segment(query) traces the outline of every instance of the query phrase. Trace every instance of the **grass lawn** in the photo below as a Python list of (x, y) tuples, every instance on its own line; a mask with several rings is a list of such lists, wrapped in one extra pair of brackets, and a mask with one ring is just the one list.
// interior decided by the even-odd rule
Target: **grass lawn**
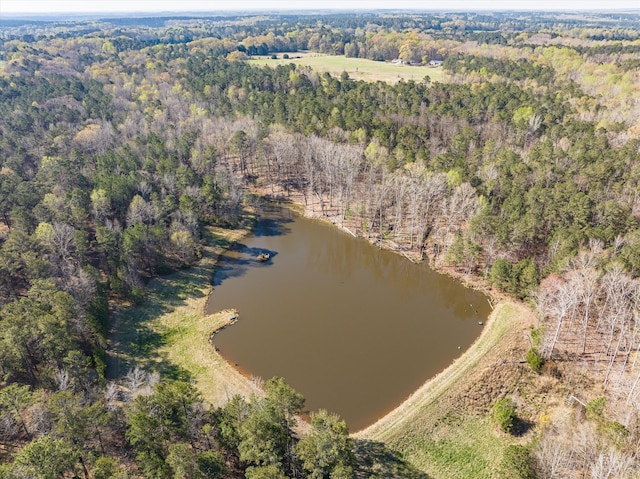
[(137, 364), (149, 371), (159, 371), (162, 377), (178, 378), (194, 382), (202, 393), (205, 400), (215, 405), (220, 405), (235, 394), (247, 395), (260, 392), (257, 388), (230, 365), (217, 353), (209, 342), (211, 334), (229, 323), (232, 311), (224, 311), (205, 316), (204, 312), (208, 295), (211, 289), (213, 269), (219, 253), (248, 232), (247, 227), (233, 230), (218, 228), (207, 228), (207, 243), (203, 250), (203, 256), (197, 265), (164, 277), (154, 278), (147, 286), (147, 294), (142, 304), (135, 306), (121, 307), (115, 313), (110, 339), (108, 366), (108, 376), (115, 379), (124, 376), (133, 365)]
[(388, 62), (381, 62), (364, 59), (305, 53), (289, 53), (290, 59), (282, 59), (283, 54), (279, 53), (277, 59), (273, 60), (268, 57), (257, 58), (249, 61), (250, 63), (271, 66), (284, 65), (290, 63), (303, 66), (308, 66), (319, 72), (328, 72), (335, 76), (340, 76), (345, 70), (352, 79), (368, 81), (382, 81), (390, 83), (395, 83), (402, 79), (406, 81), (411, 80), (422, 82), (425, 76), (429, 76), (431, 81), (446, 82), (446, 76), (441, 67), (398, 65)]

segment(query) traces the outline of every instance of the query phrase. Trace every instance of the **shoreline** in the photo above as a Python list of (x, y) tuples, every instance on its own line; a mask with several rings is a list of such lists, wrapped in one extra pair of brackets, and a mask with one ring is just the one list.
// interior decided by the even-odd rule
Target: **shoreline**
[[(497, 305), (490, 315), (480, 335), (464, 353), (443, 370), (423, 383), (420, 387), (408, 396), (400, 405), (365, 428), (351, 433), (352, 437), (360, 439), (385, 440), (404, 424), (420, 414), (421, 410), (433, 404), (453, 389), (465, 388), (465, 381), (475, 369), (479, 368), (480, 361), (485, 358), (498, 346), (505, 335), (522, 321), (514, 312), (527, 316), (532, 313), (522, 305), (511, 301), (502, 301)], [(518, 311), (508, 311), (514, 309)]]
[[(483, 331), (463, 353), (444, 369), (426, 381), (397, 406), (364, 428), (351, 433), (352, 437), (360, 439), (383, 439), (412, 416), (418, 415), (419, 409), (433, 401), (446, 392), (441, 389), (454, 381), (459, 386), (465, 382), (467, 377), (479, 366), (479, 362), (493, 349), (498, 346), (509, 329), (523, 322), (512, 314), (506, 318), (502, 317), (506, 310), (516, 310), (519, 315), (534, 318), (534, 313), (524, 305), (515, 301), (488, 288), (482, 279), (471, 281), (466, 280), (465, 275), (443, 268), (436, 267), (431, 260), (427, 266), (434, 271), (459, 281), (466, 287), (482, 292), (486, 297), (492, 310), (484, 323)], [(279, 197), (274, 198), (269, 195), (257, 195), (262, 199), (276, 205), (288, 208), (297, 214), (334, 226), (355, 238), (364, 239), (375, 245), (375, 241), (356, 235), (344, 225), (331, 221), (331, 217), (315, 215), (303, 203)], [(398, 254), (415, 263), (423, 263), (420, 259), (411, 257), (393, 242), (383, 241), (381, 247)], [(250, 379), (226, 360), (228, 366), (236, 370), (245, 378)]]
[(475, 275), (458, 272), (452, 267), (435, 265), (434, 258), (430, 255), (422, 256), (416, 251), (403, 248), (392, 240), (384, 240), (380, 241), (375, 238), (362, 236), (355, 233), (346, 225), (333, 220), (331, 216), (312, 210), (310, 206), (294, 198), (287, 198), (274, 194), (255, 192), (255, 196), (281, 206), (289, 208), (296, 213), (310, 219), (316, 220), (333, 226), (355, 238), (366, 240), (372, 245), (399, 254), (415, 264), (425, 264), (436, 273), (450, 277), (458, 281), (468, 288), (481, 292), (487, 297), (492, 310), (500, 303), (504, 301), (516, 301), (507, 295), (498, 291), (490, 286), (485, 279)]
[[(233, 322), (229, 317), (239, 315), (237, 310), (223, 310), (208, 314), (210, 293), (214, 289), (211, 280), (221, 254), (252, 231), (253, 212), (247, 210), (245, 218), (236, 230), (208, 226), (202, 259), (191, 268), (151, 281), (149, 285), (149, 295), (142, 305), (118, 313), (117, 322), (124, 323), (124, 329), (111, 337), (121, 336), (120, 347), (116, 346), (112, 351), (116, 376), (123, 376), (120, 361), (139, 364), (143, 367), (158, 368), (164, 362), (187, 372), (208, 402), (218, 407), (237, 393), (245, 397), (262, 393), (259, 383), (236, 367), (217, 351), (211, 339), (214, 334)], [(351, 433), (352, 437), (362, 439), (387, 439), (411, 418), (420, 417), (420, 410), (443, 394), (442, 388), (453, 382), (464, 383), (487, 352), (487, 337), (492, 348), (499, 344), (504, 332), (496, 337), (492, 332), (505, 324), (505, 320), (495, 320), (509, 306), (533, 315), (523, 305), (502, 299), (487, 319), (480, 335), (468, 349), (443, 370), (429, 379), (400, 404), (367, 427)], [(166, 338), (166, 342), (151, 356), (137, 353), (135, 343), (138, 333), (143, 327)], [(304, 204), (280, 198), (273, 199), (262, 195), (261, 198), (290, 209), (296, 213), (345, 230), (344, 226), (334, 222), (330, 218), (308, 215)], [(167, 307), (174, 301), (175, 290), (183, 288), (190, 277), (203, 276), (193, 285), (193, 290), (182, 294), (178, 307)], [(382, 247), (411, 259), (401, 250), (383, 241)], [(435, 268), (430, 263), (429, 268), (460, 281), (460, 276)], [(499, 299), (480, 288), (474, 287), (486, 295), (489, 302)], [(124, 346), (131, 332), (136, 334), (130, 346)], [(154, 315), (154, 307), (159, 307), (162, 313)], [(506, 324), (518, 324), (512, 317)], [(472, 287), (468, 282), (462, 281), (466, 287)], [(355, 235), (347, 230), (346, 234)]]
[[(142, 304), (135, 306), (122, 305), (116, 309), (109, 339), (108, 375), (112, 379), (125, 377), (129, 366), (138, 365), (144, 369), (175, 377), (186, 377), (197, 386), (206, 401), (214, 406), (220, 406), (236, 394), (246, 397), (262, 392), (250, 378), (245, 377), (221, 356), (209, 342), (212, 334), (229, 325), (231, 313), (238, 314), (235, 310), (224, 310), (207, 314), (208, 301), (213, 287), (211, 279), (220, 256), (227, 247), (234, 244), (251, 231), (253, 214), (247, 209), (244, 219), (235, 230), (212, 226), (205, 228), (205, 242), (202, 247), (202, 258), (189, 268), (175, 272), (167, 276), (153, 278), (147, 286), (147, 295)], [(159, 344), (157, 348), (148, 349), (147, 343), (155, 341)]]

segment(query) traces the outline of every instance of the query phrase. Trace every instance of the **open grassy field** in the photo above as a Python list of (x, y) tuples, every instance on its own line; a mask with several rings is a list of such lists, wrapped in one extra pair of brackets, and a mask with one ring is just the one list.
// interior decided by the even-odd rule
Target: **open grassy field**
[(206, 316), (204, 312), (208, 295), (211, 289), (213, 269), (219, 254), (248, 232), (248, 224), (243, 228), (236, 229), (208, 228), (207, 233), (207, 243), (203, 249), (203, 257), (194, 267), (151, 280), (147, 287), (147, 295), (141, 305), (119, 308), (115, 313), (115, 320), (110, 339), (110, 355), (108, 361), (108, 377), (113, 378), (122, 377), (135, 363), (149, 371), (159, 371), (162, 376), (189, 380), (196, 384), (206, 401), (219, 406), (236, 393), (246, 396), (260, 391), (251, 381), (243, 376), (217, 353), (208, 341), (213, 332), (229, 324), (232, 312), (224, 311)]
[(289, 53), (290, 59), (283, 59), (279, 52), (278, 59), (273, 60), (268, 57), (250, 60), (251, 63), (275, 67), (274, 66), (292, 63), (297, 65), (308, 66), (319, 72), (328, 72), (336, 77), (346, 71), (352, 79), (368, 81), (380, 81), (395, 83), (402, 79), (406, 81), (411, 80), (421, 82), (428, 75), (432, 81), (442, 82), (446, 80), (442, 67), (398, 65), (388, 62), (380, 62), (364, 59), (306, 53)]

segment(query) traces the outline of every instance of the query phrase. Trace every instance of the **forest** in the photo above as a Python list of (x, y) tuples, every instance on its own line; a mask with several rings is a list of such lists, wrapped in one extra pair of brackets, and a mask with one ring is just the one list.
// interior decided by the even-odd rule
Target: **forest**
[[(278, 377), (265, 381), (262, 394), (211, 406), (188, 380), (134, 367), (120, 378), (107, 371), (115, 309), (143, 303), (149, 279), (188, 269), (201, 259), (209, 227), (239, 228), (255, 195), (302, 202), (307, 210), (376, 243), (400, 251), (475, 285), (499, 299), (522, 302), (537, 314), (539, 325), (529, 333), (527, 378), (557, 402), (580, 395), (581, 413), (556, 425), (545, 405), (525, 419), (537, 428), (486, 477), (563, 477), (632, 478), (639, 474), (640, 318), (640, 15), (634, 14), (444, 13), (420, 14), (245, 15), (212, 17), (111, 18), (70, 21), (0, 20), (0, 478), (248, 477), (269, 478), (429, 477), (390, 448), (350, 437), (345, 422), (323, 409), (303, 421), (304, 398)], [(398, 59), (409, 65), (443, 61), (444, 81), (363, 82), (291, 64), (272, 68), (253, 64), (253, 57), (305, 51), (385, 62)], [(506, 435), (511, 431), (512, 411), (496, 396), (493, 415)]]

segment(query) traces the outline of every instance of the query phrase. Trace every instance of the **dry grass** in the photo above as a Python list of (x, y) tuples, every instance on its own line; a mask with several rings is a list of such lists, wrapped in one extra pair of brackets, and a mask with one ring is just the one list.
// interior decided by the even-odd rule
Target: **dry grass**
[(320, 73), (328, 72), (334, 76), (339, 76), (346, 71), (352, 79), (372, 82), (379, 81), (391, 83), (396, 83), (402, 79), (403, 81), (413, 80), (421, 83), (426, 76), (430, 76), (431, 81), (446, 82), (446, 75), (441, 67), (399, 65), (388, 62), (381, 62), (357, 58), (349, 58), (342, 56), (337, 56), (303, 53), (289, 53), (290, 59), (283, 59), (282, 54), (278, 54), (278, 59), (273, 60), (268, 57), (251, 60), (251, 63), (274, 67), (291, 63), (303, 66), (308, 66)]

